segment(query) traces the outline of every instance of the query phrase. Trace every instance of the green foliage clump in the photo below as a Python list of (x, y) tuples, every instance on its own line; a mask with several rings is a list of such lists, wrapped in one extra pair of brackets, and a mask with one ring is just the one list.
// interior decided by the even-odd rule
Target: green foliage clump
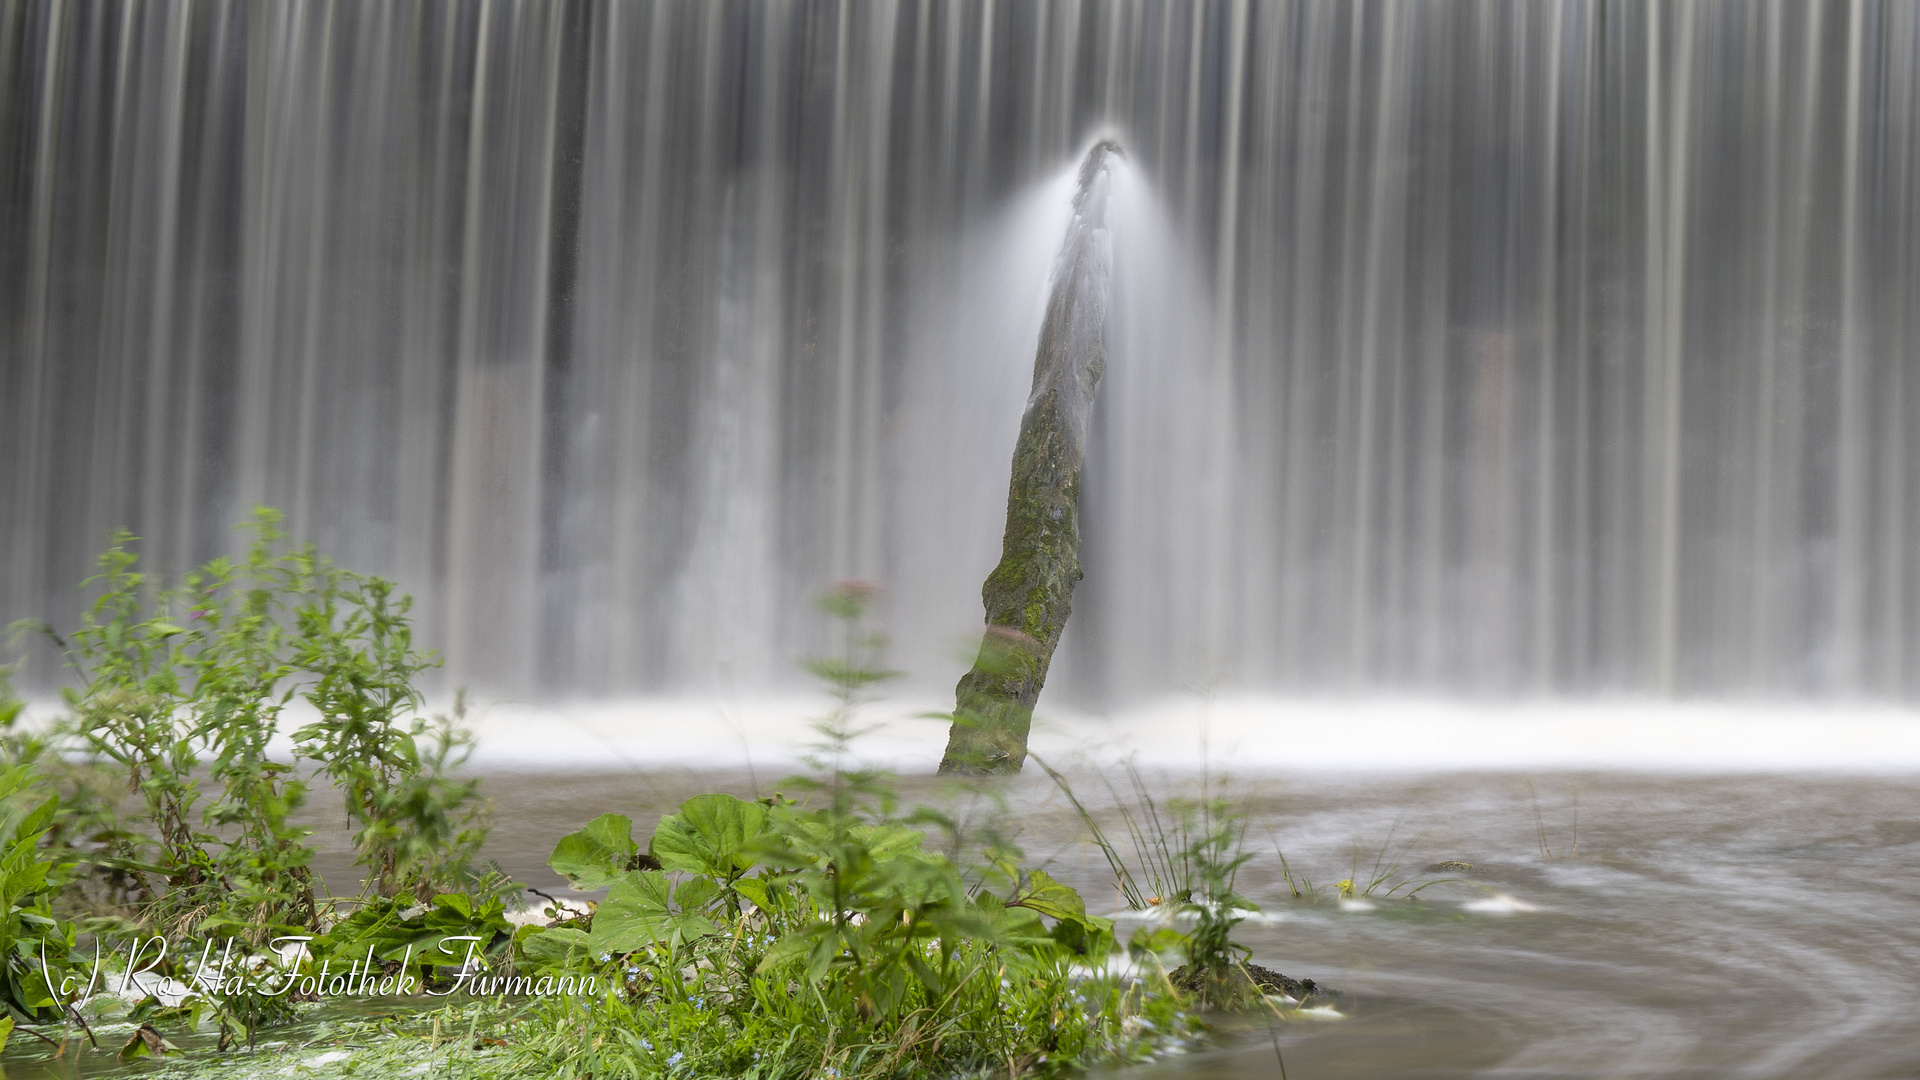
[[(1076, 892), (1039, 871), (1020, 872), (1009, 862), (983, 869), (985, 882), (971, 884), (947, 857), (924, 849), (925, 833), (862, 802), (806, 806), (780, 797), (755, 802), (711, 793), (690, 799), (656, 826), (644, 857), (626, 819), (608, 814), (559, 842), (550, 864), (579, 887), (612, 880), (588, 927), (562, 926), (523, 933), (518, 947), (523, 970), (598, 973), (613, 990), (599, 999), (541, 998), (507, 1041), (513, 1067), (534, 1075), (651, 1076), (672, 1069), (691, 1075), (880, 1077), (952, 1074), (1017, 1065), (1045, 1072), (1144, 1053), (1154, 1032), (1180, 1033), (1187, 1022), (1173, 1001), (1099, 969), (1113, 943), (1112, 923), (1088, 913)], [(650, 855), (660, 869), (626, 868)]]
[(560, 841), (549, 864), (579, 888), (611, 887), (586, 926), (560, 926), (523, 935), (520, 955), (541, 969), (591, 971), (605, 975), (613, 991), (600, 999), (542, 998), (509, 1043), (508, 1059), (528, 1074), (597, 1077), (675, 1075), (888, 1077), (965, 1074), (985, 1069), (1054, 1072), (1145, 1053), (1157, 1036), (1182, 1034), (1188, 1023), (1175, 1000), (1103, 969), (1115, 941), (1111, 921), (1088, 913), (1078, 893), (1041, 871), (1020, 870), (1013, 851), (991, 845), (978, 865), (966, 868), (928, 847), (922, 826), (946, 820), (930, 810), (902, 814), (889, 777), (847, 766), (859, 705), (887, 673), (875, 662), (883, 640), (858, 626), (866, 596), (842, 589), (825, 603), (846, 627), (842, 656), (807, 665), (830, 686), (836, 706), (820, 723), (815, 776), (788, 781), (800, 799), (778, 795), (754, 802), (723, 794), (697, 795), (657, 824), (643, 852), (626, 818), (607, 814)]
[[(53, 989), (63, 981), (75, 940), (73, 923), (56, 918), (51, 903), (72, 867), (41, 851), (41, 842), (52, 824), (59, 806), (58, 796), (46, 792), (28, 763), (0, 769), (0, 963), (0, 1016), (4, 1016), (0, 1045), (4, 1045), (15, 1015), (30, 1021), (57, 1019), (61, 1010)], [(18, 712), (18, 702), (9, 698), (4, 681), (0, 681), (0, 726), (9, 726)]]
[[(341, 570), (306, 546), (288, 545), (276, 512), (262, 508), (251, 524), (253, 537), (242, 559), (215, 558), (168, 589), (138, 569), (129, 534), (118, 533), (89, 584), (99, 591), (77, 630), (60, 643), (85, 685), (64, 693), (71, 717), (57, 732), (71, 743), (33, 749), (38, 761), (70, 768), (77, 751), (91, 776), (112, 775), (142, 801), (141, 828), (126, 828), (94, 786), (66, 780), (87, 797), (75, 803), (90, 819), (67, 841), (95, 876), (94, 901), (143, 925), (181, 936), (241, 935), (257, 943), (320, 921), (307, 832), (290, 820), (308, 795), (303, 763), (340, 789), (372, 895), (413, 900), (456, 887), (485, 833), (476, 783), (451, 776), (471, 746), (457, 719), (424, 719), (415, 679), (438, 661), (412, 644), (408, 597), (397, 596), (390, 582)], [(295, 701), (311, 706), (316, 718), (295, 731), (292, 758), (277, 761), (268, 749)]]
[(1186, 962), (1177, 982), (1192, 989), (1204, 1004), (1227, 1006), (1252, 1005), (1247, 992), (1254, 986), (1245, 969), (1252, 951), (1232, 940), (1232, 932), (1258, 905), (1236, 890), (1238, 872), (1252, 857), (1245, 845), (1245, 816), (1216, 791), (1211, 775), (1203, 778), (1199, 798), (1156, 799), (1135, 766), (1126, 767), (1132, 798), (1127, 798), (1108, 780), (1108, 788), (1132, 848), (1133, 859), (1125, 857), (1062, 774), (1041, 760), (1039, 764), (1080, 816), (1113, 873), (1116, 888), (1132, 910), (1152, 912), (1157, 917), (1138, 930), (1129, 941), (1129, 951), (1139, 959), (1179, 952)]
[(352, 974), (354, 964), (365, 964), (396, 982), (421, 991), (444, 990), (455, 974), (472, 960), (479, 963), (507, 960), (515, 927), (505, 919), (505, 902), (502, 896), (456, 892), (436, 895), (429, 904), (406, 905), (392, 898), (377, 898), (337, 922), (307, 945), (310, 961), (305, 970), (327, 965), (329, 971)]
[[(608, 890), (589, 913), (553, 908), (554, 922), (516, 927), (507, 909), (519, 886), (469, 867), (482, 835), (475, 787), (451, 774), (470, 745), (454, 720), (422, 721), (416, 679), (433, 661), (413, 647), (405, 602), (387, 583), (342, 572), (306, 548), (285, 550), (271, 514), (261, 515), (246, 559), (211, 563), (166, 592), (138, 573), (122, 539), (102, 560), (101, 597), (68, 648), (88, 683), (70, 696), (66, 742), (15, 731), (19, 708), (0, 686), (0, 892), (8, 1007), (40, 1024), (106, 1008), (130, 1028), (121, 1057), (183, 1053), (154, 1025), (169, 1024), (200, 1072), (199, 1046), (255, 1045), (264, 1028), (295, 1025), (315, 1000), (369, 992), (444, 996), (446, 1009), (378, 1022), (388, 1041), (345, 1058), (312, 1057), (312, 1067), (395, 1072), (460, 1068), (468, 1076), (921, 1077), (1005, 1072), (1055, 1074), (1147, 1056), (1199, 1030), (1178, 992), (1110, 969), (1115, 926), (997, 837), (972, 838), (940, 811), (902, 808), (890, 776), (851, 764), (860, 706), (891, 673), (878, 666), (885, 639), (862, 625), (870, 588), (837, 589), (823, 604), (843, 628), (841, 655), (808, 663), (834, 695), (808, 775), (759, 801), (714, 792), (689, 799), (639, 840), (628, 817), (606, 813), (559, 840), (548, 863), (578, 890)], [(126, 902), (120, 923), (93, 920), (96, 931), (163, 932), (193, 944), (147, 962), (137, 948), (121, 968), (144, 962), (150, 996), (133, 1007), (91, 991), (101, 970), (75, 961), (76, 928), (53, 913), (77, 863)], [(289, 822), (307, 792), (300, 763), (342, 791), (369, 886), (355, 902), (317, 896), (304, 833)], [(1200, 896), (1231, 901), (1238, 838), (1213, 806), (1199, 806), (1183, 863), (1199, 868)], [(90, 783), (103, 775), (136, 787), (144, 816), (125, 824)], [(302, 701), (314, 710), (285, 762), (268, 753), (284, 712)], [(1225, 953), (1236, 906), (1226, 902), (1186, 940)], [(43, 791), (58, 783), (74, 788), (77, 810)]]
[(334, 572), (297, 613), (298, 638), (293, 656), (298, 671), (312, 678), (301, 694), (320, 716), (294, 734), (299, 756), (320, 763), (322, 773), (344, 794), (350, 819), (359, 827), (354, 837), (361, 865), (368, 867), (373, 892), (386, 897), (433, 895), (436, 887), (453, 885), (484, 839), (477, 780), (454, 780), (450, 774), (469, 754), (472, 741), (460, 725), (465, 702), (457, 697), (453, 717), (423, 718), (415, 678), (439, 661), (414, 649), (409, 618), (410, 597), (394, 595), (392, 582)]

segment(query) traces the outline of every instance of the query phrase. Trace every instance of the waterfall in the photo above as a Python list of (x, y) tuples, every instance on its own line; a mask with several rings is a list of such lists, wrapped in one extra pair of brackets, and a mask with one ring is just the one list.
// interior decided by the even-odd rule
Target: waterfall
[[(1083, 581), (1050, 686), (1085, 703), (1203, 684), (1294, 692), (1920, 698), (1920, 5), (1893, 0), (1552, 0), (1518, 5), (1422, 0), (625, 0), (14, 2), (0, 9), (0, 618), (76, 619), (91, 557), (126, 526), (153, 567), (177, 569), (233, 549), (231, 526), (263, 502), (346, 566), (392, 576), (417, 597), (422, 638), (446, 652), (449, 683), (547, 697), (778, 686), (826, 634), (810, 598), (839, 577), (884, 582), (897, 665), (950, 685), (978, 633), (977, 586), (997, 554), (1006, 471), (1076, 156), (1103, 133), (1126, 145), (1136, 190), (1116, 204), (1114, 348), (1088, 451)], [(43, 686), (59, 676), (43, 651), (25, 674)]]

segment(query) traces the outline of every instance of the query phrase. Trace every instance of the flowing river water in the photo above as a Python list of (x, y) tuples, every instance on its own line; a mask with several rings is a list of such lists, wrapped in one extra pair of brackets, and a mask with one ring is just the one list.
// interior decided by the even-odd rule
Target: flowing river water
[[(1246, 814), (1241, 890), (1261, 908), (1235, 932), (1256, 963), (1337, 991), (1338, 1016), (1305, 1012), (1274, 1022), (1228, 1022), (1202, 1046), (1103, 1076), (1155, 1078), (1727, 1077), (1911, 1078), (1920, 1074), (1920, 728), (1906, 712), (1623, 707), (1606, 712), (1223, 701), (1103, 719), (1049, 716), (1035, 732), (1035, 753), (1065, 771), (1074, 792), (1137, 867), (1118, 814), (1136, 803), (1128, 766), (1158, 802), (1211, 789)], [(545, 863), (558, 838), (604, 812), (628, 814), (639, 837), (688, 796), (712, 790), (764, 797), (799, 770), (807, 702), (791, 699), (763, 710), (692, 702), (605, 710), (481, 707), (476, 768), (494, 810), (483, 854), (517, 881), (557, 897), (570, 894)], [(921, 703), (871, 709), (878, 726), (854, 746), (862, 762), (896, 770), (902, 802), (959, 809), (972, 830), (1005, 829), (1034, 865), (1078, 887), (1095, 911), (1123, 908), (1109, 868), (1064, 794), (1035, 767), (986, 791), (935, 780), (942, 725), (904, 721)], [(350, 895), (359, 882), (338, 797), (323, 787), (303, 810), (326, 887)], [(16, 1038), (5, 1064), (13, 1078), (75, 1075)], [(145, 1070), (88, 1064), (84, 1076)]]
[[(1726, 776), (1604, 772), (1460, 772), (1417, 776), (1325, 773), (1227, 780), (1249, 813), (1243, 888), (1264, 910), (1238, 933), (1258, 963), (1341, 990), (1343, 1017), (1257, 1025), (1210, 1048), (1115, 1073), (1125, 1077), (1279, 1077), (1276, 1042), (1289, 1080), (1421, 1077), (1913, 1077), (1920, 1067), (1920, 781), (1910, 776), (1756, 775)], [(543, 863), (557, 834), (607, 810), (629, 813), (643, 834), (653, 816), (700, 790), (772, 791), (778, 784), (737, 771), (677, 770), (610, 774), (508, 773), (488, 778), (498, 809), (489, 853), (523, 881), (559, 886)], [(1043, 778), (1023, 777), (1005, 791), (1023, 850), (1100, 904), (1117, 905), (1108, 872), (1073, 810)], [(1390, 881), (1366, 901), (1339, 903), (1334, 885), (1350, 876), (1364, 886), (1376, 864)], [(1379, 895), (1403, 879), (1462, 878), (1424, 889), (1415, 903)], [(1196, 789), (1199, 776), (1146, 774), (1157, 797)], [(1106, 787), (1092, 774), (1076, 776), (1075, 789), (1100, 815)], [(1312, 879), (1316, 898), (1293, 898), (1274, 852), (1283, 851), (1296, 881)], [(1422, 871), (1443, 860), (1472, 863), (1472, 873)], [(916, 781), (906, 795), (937, 797)]]

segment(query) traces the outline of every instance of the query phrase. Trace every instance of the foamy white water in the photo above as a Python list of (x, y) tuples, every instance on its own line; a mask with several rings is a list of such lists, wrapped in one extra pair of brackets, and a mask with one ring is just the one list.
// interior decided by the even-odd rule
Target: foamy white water
[[(1483, 704), (1408, 700), (1343, 701), (1236, 697), (1211, 701), (1167, 700), (1105, 716), (1041, 711), (1031, 748), (1053, 764), (1106, 764), (1132, 756), (1145, 765), (1172, 770), (1222, 768), (1236, 772), (1335, 771), (1433, 772), (1585, 769), (1701, 773), (1771, 772), (1920, 773), (1920, 711), (1893, 707), (1638, 703)], [(827, 708), (823, 698), (791, 697), (651, 699), (560, 707), (501, 702), (481, 705), (471, 717), (481, 742), (474, 764), (483, 770), (773, 767), (797, 762), (815, 737), (809, 724)], [(869, 731), (854, 746), (861, 759), (903, 771), (932, 771), (948, 732), (944, 722), (920, 716), (943, 708), (943, 702), (909, 700), (872, 705), (862, 714)]]
[[(1705, 774), (1771, 773), (1920, 774), (1920, 710), (1883, 705), (1597, 702), (1476, 703), (1434, 700), (1347, 700), (1235, 696), (1210, 701), (1164, 700), (1107, 715), (1043, 709), (1036, 717), (1030, 750), (1056, 767), (1112, 765), (1128, 759), (1167, 771), (1420, 773), (1469, 771), (1592, 770)], [(479, 742), (470, 764), (477, 771), (620, 771), (664, 768), (729, 769), (798, 766), (820, 738), (812, 726), (831, 706), (823, 695), (652, 698), (557, 705), (505, 700), (471, 702), (467, 722)], [(859, 714), (853, 753), (861, 762), (909, 773), (934, 771), (946, 742), (947, 722), (936, 717), (951, 701), (909, 698), (868, 705)], [(31, 702), (25, 723), (44, 724), (60, 713), (56, 702)], [(311, 710), (297, 702), (284, 714), (283, 732), (311, 721)]]

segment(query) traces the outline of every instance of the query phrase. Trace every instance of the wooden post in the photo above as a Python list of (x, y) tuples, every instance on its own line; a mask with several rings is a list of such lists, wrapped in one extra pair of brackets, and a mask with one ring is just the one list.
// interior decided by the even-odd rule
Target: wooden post
[(1120, 148), (1104, 140), (1091, 149), (1080, 170), (1072, 220), (1055, 267), (1051, 294), (1038, 343), (1032, 392), (1023, 417), (1013, 459), (1002, 558), (982, 587), (987, 626), (975, 666), (957, 685), (955, 718), (939, 773), (977, 775), (1018, 772), (1025, 760), (1032, 712), (1069, 613), (1073, 588), (1083, 575), (1079, 560), (1079, 494), (1088, 420), (1105, 364), (1105, 337), (1111, 258), (1106, 218), (1110, 163)]

